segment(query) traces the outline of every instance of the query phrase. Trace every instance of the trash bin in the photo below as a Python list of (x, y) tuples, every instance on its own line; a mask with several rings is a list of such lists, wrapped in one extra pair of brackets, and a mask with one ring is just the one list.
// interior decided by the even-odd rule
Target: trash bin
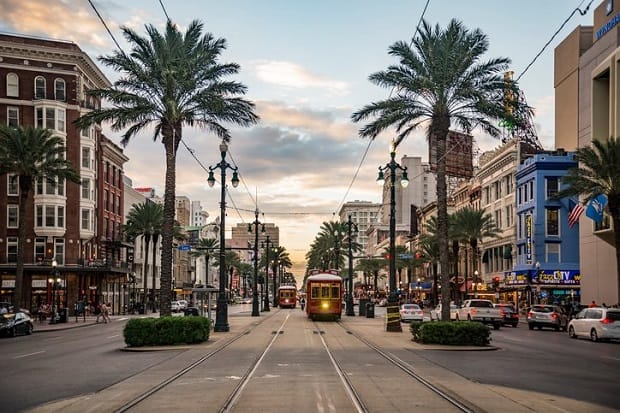
[(199, 314), (198, 308), (194, 307), (189, 307), (184, 310), (184, 316), (198, 316)]
[(371, 302), (367, 302), (369, 303), (366, 303), (366, 318), (374, 318), (375, 316), (375, 304)]
[(66, 323), (67, 321), (68, 313), (66, 308), (63, 308), (58, 311), (58, 323)]
[(359, 301), (359, 316), (365, 316), (366, 314), (366, 304), (367, 304), (371, 301), (368, 299), (364, 299), (360, 298)]

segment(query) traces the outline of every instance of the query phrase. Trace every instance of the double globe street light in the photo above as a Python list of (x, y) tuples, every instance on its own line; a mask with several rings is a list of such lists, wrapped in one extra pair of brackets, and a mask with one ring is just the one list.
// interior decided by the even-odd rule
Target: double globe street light
[(229, 331), (228, 317), (228, 303), (226, 295), (227, 276), (225, 262), (225, 208), (226, 204), (225, 200), (226, 192), (226, 170), (230, 168), (233, 172), (231, 182), (234, 189), (239, 185), (238, 168), (228, 163), (225, 159), (228, 147), (225, 141), (222, 141), (219, 147), (221, 156), (221, 161), (214, 166), (209, 166), (209, 173), (207, 181), (209, 186), (213, 187), (215, 183), (214, 170), (219, 169), (221, 173), (221, 177), (220, 181), (221, 185), (220, 218), (219, 265), (219, 272), (220, 274), (216, 313), (216, 321), (214, 328), (214, 332), (225, 332)]
[[(259, 221), (258, 216), (259, 212), (257, 208), (255, 211), (255, 219), (253, 223), (248, 224), (248, 233), (254, 232), (255, 238), (253, 248), (254, 271), (252, 295), (252, 316), (255, 317), (260, 315), (259, 309), (258, 288), (258, 244), (259, 232), (258, 227), (262, 224), (261, 231), (263, 233), (265, 232), (265, 228), (264, 224)], [(253, 224), (254, 228), (251, 228)]]
[[(377, 181), (378, 184), (383, 186), (385, 183), (385, 172), (389, 172), (390, 205), (389, 228), (389, 287), (388, 306), (394, 307), (398, 300), (396, 289), (395, 232), (395, 191), (396, 173), (398, 170), (402, 171), (402, 175), (400, 181), (402, 187), (406, 188), (408, 185), (407, 168), (400, 165), (394, 160), (396, 154), (393, 142), (390, 154), (390, 161), (384, 166), (378, 168), (379, 170)], [(392, 314), (391, 319), (388, 314), (387, 331), (402, 331), (399, 318), (396, 314)]]

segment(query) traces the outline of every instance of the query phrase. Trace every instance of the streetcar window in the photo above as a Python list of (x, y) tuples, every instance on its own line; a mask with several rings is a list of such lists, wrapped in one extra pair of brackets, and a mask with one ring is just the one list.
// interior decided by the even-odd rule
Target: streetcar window
[(321, 287), (321, 298), (329, 298), (329, 287)]
[(319, 292), (320, 292), (319, 287), (312, 287), (311, 293), (311, 297), (314, 298), (320, 298)]
[(330, 289), (332, 290), (331, 298), (339, 298), (340, 296), (339, 290), (339, 286), (334, 286)]

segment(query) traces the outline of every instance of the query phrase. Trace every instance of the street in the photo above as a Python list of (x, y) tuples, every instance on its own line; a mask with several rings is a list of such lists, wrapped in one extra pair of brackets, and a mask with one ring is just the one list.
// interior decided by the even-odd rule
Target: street
[[(132, 377), (160, 369), (181, 369), (196, 357), (195, 352), (184, 348), (162, 351), (145, 351), (131, 352), (121, 351), (124, 346), (122, 331), (126, 318), (118, 316), (111, 324), (100, 324), (0, 340), (0, 362), (4, 366), (0, 384), (0, 394), (4, 411), (24, 411), (50, 402), (99, 392)], [(620, 342), (602, 343), (570, 339), (566, 333), (549, 330), (530, 331), (524, 322), (518, 328), (506, 327), (492, 333), (492, 345), (499, 348), (493, 351), (447, 351), (416, 347), (401, 349), (399, 356), (411, 363), (423, 359), (477, 383), (517, 391), (526, 390), (541, 393), (541, 399), (565, 398), (592, 403), (612, 409), (620, 410), (620, 401), (617, 396), (617, 373), (620, 369)], [(293, 341), (285, 353), (277, 352), (281, 357), (265, 359), (263, 368), (267, 371), (281, 371), (283, 365), (294, 366), (307, 360), (311, 353), (296, 352), (294, 346), (301, 348), (313, 336), (306, 326), (308, 322), (300, 309), (286, 310), (272, 309), (271, 313), (262, 313), (260, 318), (250, 317), (252, 304), (231, 306), (229, 313), (231, 322), (267, 322), (271, 315), (280, 316), (291, 315), (284, 338), (297, 331), (293, 336), (301, 338), (300, 332), (306, 331), (306, 340)], [(224, 377), (229, 366), (238, 365), (241, 352), (224, 349), (218, 369), (223, 368), (222, 373), (209, 372), (207, 377)], [(349, 320), (359, 323), (374, 322), (373, 334), (390, 338), (381, 327), (384, 308), (377, 307), (375, 321), (361, 317), (342, 317), (345, 323)], [(393, 370), (376, 368), (382, 362), (374, 360), (373, 377), (376, 386), (393, 378)], [(293, 374), (278, 386), (288, 385), (300, 393), (308, 376)], [(346, 362), (349, 372), (356, 372), (353, 360), (360, 360), (347, 340), (338, 339), (339, 347), (354, 357)], [(263, 394), (259, 387), (254, 391), (249, 387), (250, 394), (260, 394), (265, 407), (277, 403), (274, 394)], [(335, 337), (335, 323), (326, 323), (320, 327), (326, 331), (328, 340)], [(215, 386), (220, 381), (198, 377), (199, 387)], [(359, 381), (369, 359), (366, 355), (356, 376)], [(272, 336), (274, 328), (266, 326), (266, 333), (261, 336), (263, 341)], [(405, 338), (408, 333), (408, 325), (403, 323), (403, 333), (397, 336)], [(218, 341), (218, 333), (213, 333), (210, 342)], [(333, 374), (326, 369), (327, 379), (333, 380)], [(257, 349), (265, 343), (255, 342)], [(260, 377), (276, 377), (270, 373)], [(322, 374), (317, 369), (312, 375)]]

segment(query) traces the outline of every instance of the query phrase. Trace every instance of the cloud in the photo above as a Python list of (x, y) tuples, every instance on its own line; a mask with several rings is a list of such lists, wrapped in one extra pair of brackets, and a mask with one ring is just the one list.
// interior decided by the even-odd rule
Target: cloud
[(332, 93), (345, 94), (349, 92), (349, 86), (346, 82), (328, 79), (324, 77), (310, 72), (301, 66), (292, 62), (282, 61), (258, 61), (253, 63), (253, 68), (258, 78), (264, 82), (290, 88), (298, 89), (315, 88), (324, 89)]

